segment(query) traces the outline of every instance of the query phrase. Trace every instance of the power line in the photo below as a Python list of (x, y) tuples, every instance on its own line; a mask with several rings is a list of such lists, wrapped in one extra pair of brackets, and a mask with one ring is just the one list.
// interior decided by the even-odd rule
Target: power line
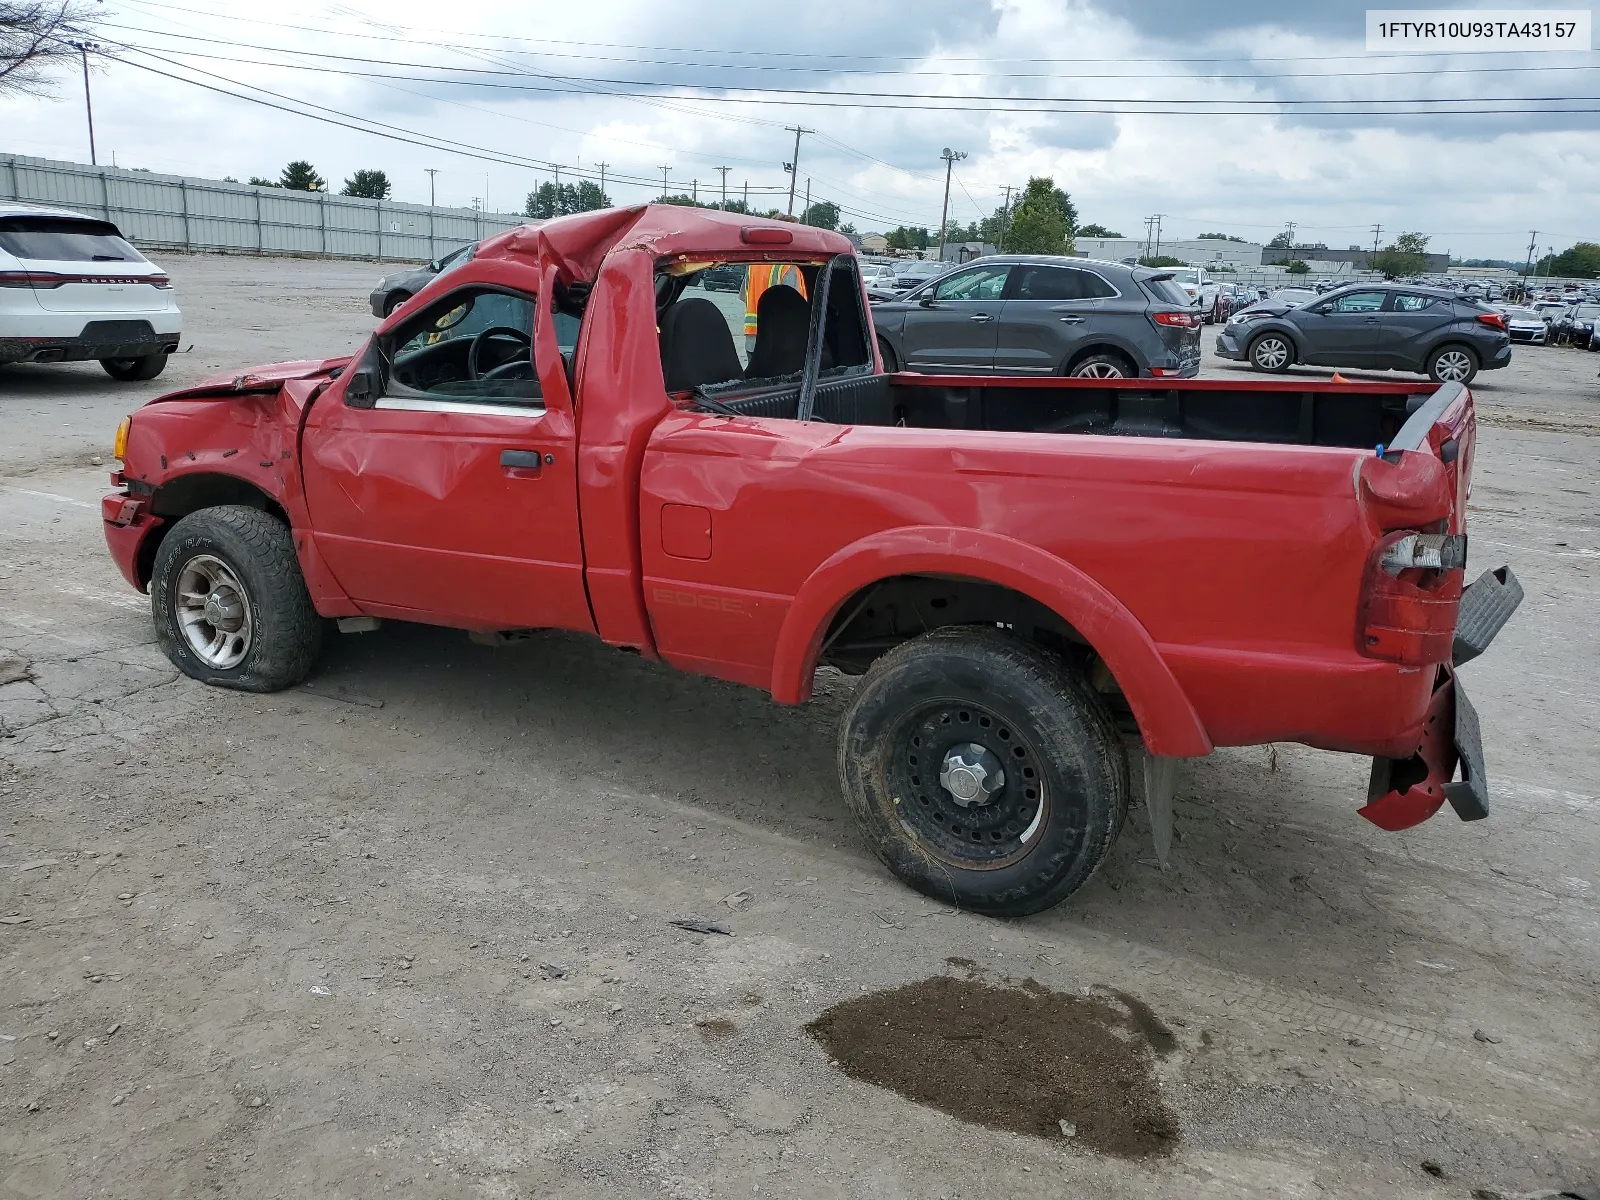
[[(733, 57), (761, 57), (827, 61), (880, 62), (926, 62), (932, 55), (872, 55), (720, 48), (716, 49), (582, 41), (563, 39), (532, 39), (506, 35), (480, 34), (482, 40), (666, 53), (717, 54)], [(1445, 51), (1430, 55), (1397, 52), (1342, 55), (1177, 57), (1173, 56), (1124, 57), (1118, 61), (1133, 63), (1227, 63), (1368, 61), (1386, 59), (1451, 58), (1457, 56)], [(954, 63), (1049, 63), (1072, 64), (1103, 61), (1100, 57), (939, 56), (938, 61)], [(229, 13), (226, 19), (317, 34), (393, 42), (417, 40), (413, 38), (388, 37), (262, 20)], [(137, 0), (133, 7), (152, 7), (215, 19), (217, 14), (149, 0)], [(410, 28), (412, 34), (424, 33), (460, 35), (459, 29)], [(1486, 52), (1496, 55), (1521, 55), (1531, 51), (1508, 50)], [(1571, 50), (1564, 53), (1587, 53), (1587, 50)], [(1541, 66), (1529, 70), (1549, 69)]]
[[(400, 78), (412, 81), (551, 92), (571, 92), (639, 99), (653, 98), (653, 93), (610, 90), (620, 88), (692, 87), (698, 93), (690, 99), (751, 104), (790, 103), (825, 107), (908, 107), (896, 105), (822, 103), (805, 97), (823, 97), (850, 100), (910, 100), (947, 102), (918, 106), (930, 111), (952, 111), (951, 101), (962, 111), (1050, 112), (1056, 109), (1020, 106), (1104, 104), (1136, 106), (1121, 115), (1136, 115), (1154, 105), (1181, 105), (1180, 111), (1216, 115), (1218, 105), (1246, 105), (1243, 116), (1269, 108), (1344, 105), (1382, 106), (1377, 114), (1351, 108), (1319, 115), (1393, 115), (1395, 105), (1598, 103), (1600, 96), (1557, 95), (1387, 98), (1379, 100), (1295, 99), (1152, 99), (1141, 97), (1068, 96), (1023, 96), (999, 94), (952, 95), (948, 93), (843, 89), (754, 87), (704, 83), (687, 85), (602, 77), (572, 76), (525, 70), (491, 70), (265, 46), (228, 40), (146, 31), (154, 34), (285, 55), (464, 75), (540, 79), (567, 86), (510, 85), (492, 82), (391, 75), (348, 69), (336, 73), (375, 78)], [(306, 70), (319, 69), (303, 63), (266, 62), (194, 51), (168, 50), (164, 53), (264, 66)], [(1478, 114), (1499, 110), (1459, 110)], [(1068, 111), (1100, 112), (1094, 108)]]

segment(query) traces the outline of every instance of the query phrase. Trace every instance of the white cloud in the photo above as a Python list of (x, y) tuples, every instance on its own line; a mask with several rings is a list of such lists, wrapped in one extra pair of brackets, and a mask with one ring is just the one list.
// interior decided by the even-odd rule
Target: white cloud
[[(612, 197), (634, 203), (659, 192), (660, 164), (669, 164), (672, 189), (719, 194), (719, 165), (729, 166), (729, 192), (784, 206), (795, 122), (819, 131), (802, 142), (800, 190), (843, 204), (859, 229), (937, 222), (943, 186), (941, 146), (967, 150), (951, 195), (952, 217), (967, 222), (997, 206), (1003, 185), (1046, 173), (1073, 194), (1083, 218), (1136, 233), (1145, 214), (1162, 212), (1168, 237), (1217, 228), (1261, 241), (1293, 219), (1300, 235), (1336, 246), (1368, 242), (1370, 225), (1430, 232), (1435, 249), (1520, 259), (1529, 224), (1550, 229), (1557, 244), (1599, 235), (1592, 212), (1600, 177), (1588, 114), (1531, 118), (1378, 115), (1369, 119), (1230, 115), (1209, 117), (1117, 114), (985, 112), (977, 96), (1049, 95), (1156, 101), (1216, 100), (1232, 107), (1266, 99), (1402, 100), (1418, 98), (1592, 93), (1594, 72), (1482, 73), (1486, 55), (1446, 63), (1469, 73), (1366, 75), (1416, 69), (1414, 60), (1361, 60), (1361, 9), (1326, 5), (1285, 31), (1281, 5), (1212, 5), (1146, 0), (1114, 6), (1077, 0), (1002, 0), (991, 8), (961, 0), (929, 0), (911, 18), (903, 5), (810, 4), (775, 22), (763, 6), (611, 0), (535, 8), (503, 0), (453, 8), (415, 0), (287, 3), (244, 20), (220, 0), (113, 0), (107, 25), (381, 60), (607, 79), (941, 94), (955, 109), (739, 105), (699, 99), (529, 92), (344, 76), (340, 67), (407, 74), (402, 67), (314, 59), (318, 72), (173, 56), (222, 77), (219, 88), (250, 84), (396, 126), (587, 172), (605, 160)], [(94, 79), (98, 144), (105, 160), (200, 176), (274, 175), (289, 158), (307, 157), (335, 184), (361, 166), (387, 169), (401, 199), (426, 200), (429, 167), (436, 167), (439, 202), (462, 205), (487, 193), (491, 207), (511, 209), (549, 173), (401, 143), (292, 116), (113, 63)], [(83, 161), (87, 149), (79, 81), (64, 75), (54, 99), (0, 99), (0, 149)], [(105, 36), (178, 51), (254, 59), (281, 58), (261, 50), (106, 28)], [(553, 86), (548, 80), (498, 76), (482, 81)], [(1488, 63), (1540, 65), (1547, 55)]]

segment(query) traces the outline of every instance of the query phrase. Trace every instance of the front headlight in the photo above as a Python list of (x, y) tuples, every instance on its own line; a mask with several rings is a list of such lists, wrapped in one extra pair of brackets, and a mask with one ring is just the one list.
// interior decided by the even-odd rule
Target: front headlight
[(125, 416), (118, 425), (114, 438), (113, 457), (120, 460), (124, 458), (129, 434), (131, 427), (131, 416)]

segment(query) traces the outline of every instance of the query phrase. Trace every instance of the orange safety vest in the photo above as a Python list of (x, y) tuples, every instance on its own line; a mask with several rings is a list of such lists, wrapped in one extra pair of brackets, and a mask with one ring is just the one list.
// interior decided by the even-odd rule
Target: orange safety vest
[(744, 333), (747, 338), (756, 336), (757, 331), (757, 313), (760, 296), (767, 288), (780, 284), (791, 286), (805, 298), (806, 291), (804, 278), (798, 267), (792, 264), (774, 263), (770, 264), (757, 264), (747, 267), (747, 276), (743, 290), (746, 303), (744, 322)]

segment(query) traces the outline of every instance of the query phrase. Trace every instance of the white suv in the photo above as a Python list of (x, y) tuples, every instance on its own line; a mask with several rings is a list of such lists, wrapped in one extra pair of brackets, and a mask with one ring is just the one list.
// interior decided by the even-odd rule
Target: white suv
[(1171, 268), (1172, 279), (1188, 296), (1192, 305), (1198, 309), (1204, 323), (1211, 324), (1219, 319), (1219, 311), (1217, 305), (1219, 284), (1204, 267)]
[(128, 243), (113, 224), (69, 210), (8, 202), (0, 203), (0, 363), (98, 360), (109, 375), (121, 381), (149, 380), (160, 374), (180, 339), (181, 316), (169, 278)]

